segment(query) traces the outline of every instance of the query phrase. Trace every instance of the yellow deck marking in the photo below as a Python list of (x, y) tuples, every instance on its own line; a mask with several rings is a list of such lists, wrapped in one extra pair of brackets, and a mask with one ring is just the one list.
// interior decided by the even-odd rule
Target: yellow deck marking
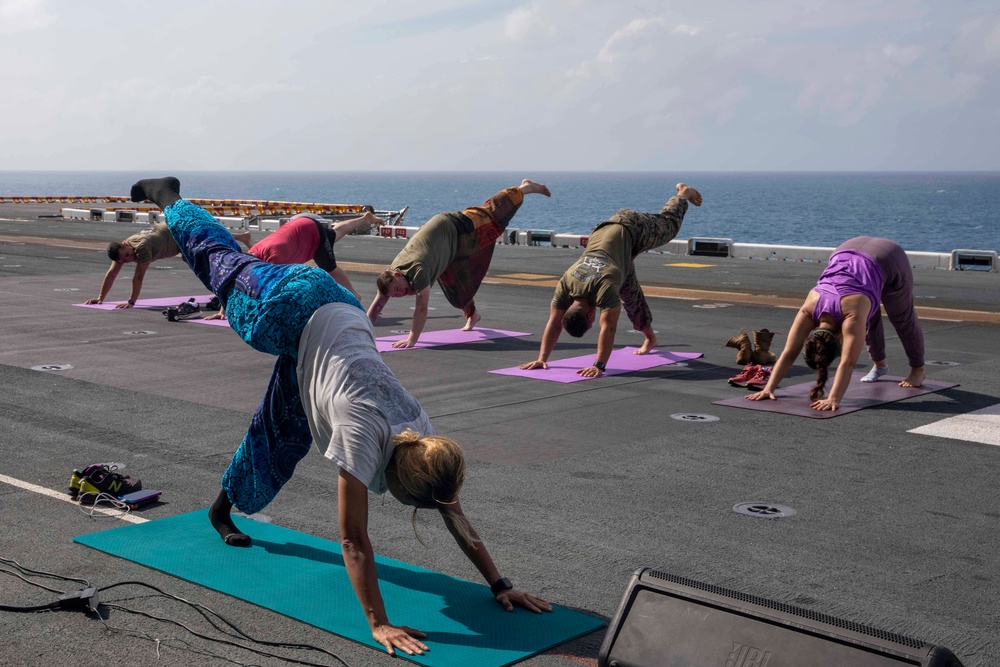
[[(806, 297), (788, 297), (702, 289), (673, 288), (643, 285), (643, 292), (648, 297), (695, 300), (734, 302), (740, 304), (766, 305), (783, 308), (798, 308)], [(1000, 324), (1000, 312), (979, 311), (917, 306), (916, 311), (920, 318), (928, 320), (989, 323)], [(504, 273), (487, 276), (483, 283), (549, 287), (555, 288), (560, 276), (528, 273)], [(61, 247), (74, 247), (86, 249), (105, 249), (107, 244), (82, 241), (25, 236), (12, 236), (0, 235), (0, 242), (10, 242), (15, 241)], [(375, 274), (380, 273), (387, 268), (387, 264), (372, 264), (352, 262), (337, 262), (346, 271)]]

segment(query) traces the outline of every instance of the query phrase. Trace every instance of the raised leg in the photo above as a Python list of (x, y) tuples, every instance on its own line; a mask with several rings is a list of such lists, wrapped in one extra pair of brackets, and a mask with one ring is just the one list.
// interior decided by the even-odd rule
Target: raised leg
[(164, 210), (180, 198), (180, 184), (178, 179), (174, 177), (165, 177), (156, 179), (144, 179), (139, 181), (132, 186), (130, 195), (133, 202), (151, 201)]

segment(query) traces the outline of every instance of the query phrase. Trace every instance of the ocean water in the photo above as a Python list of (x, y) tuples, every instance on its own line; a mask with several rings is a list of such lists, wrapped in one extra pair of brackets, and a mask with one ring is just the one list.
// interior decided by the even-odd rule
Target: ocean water
[[(657, 211), (681, 180), (699, 189), (705, 198), (702, 208), (690, 207), (678, 238), (723, 237), (738, 242), (832, 247), (857, 235), (889, 237), (908, 250), (938, 252), (965, 249), (1000, 250), (1000, 173), (914, 172), (801, 173), (561, 172), (453, 172), (177, 172), (185, 197), (265, 199), (280, 201), (368, 204), (385, 211), (409, 207), (404, 224), (418, 226), (437, 213), (478, 204), (503, 187), (519, 184), (524, 177), (548, 184), (553, 197), (529, 196), (510, 227), (583, 234), (621, 208)], [(45, 172), (0, 172), (0, 196), (125, 194), (137, 178), (164, 175), (132, 172)]]

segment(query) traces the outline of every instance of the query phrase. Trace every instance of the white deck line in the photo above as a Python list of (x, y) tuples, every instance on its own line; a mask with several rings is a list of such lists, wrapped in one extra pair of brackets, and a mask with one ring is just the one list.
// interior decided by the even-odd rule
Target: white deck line
[[(71, 498), (66, 492), (58, 492), (50, 489), (1, 474), (0, 475), (0, 481), (15, 487), (69, 503), (75, 506), (80, 507), (79, 503)], [(147, 522), (149, 520), (115, 509), (107, 509), (99, 507), (92, 507), (94, 512), (120, 519), (124, 521), (136, 524)]]
[(1000, 446), (1000, 404), (992, 406), (964, 414), (951, 417), (909, 430), (910, 433), (941, 437), (996, 446)]

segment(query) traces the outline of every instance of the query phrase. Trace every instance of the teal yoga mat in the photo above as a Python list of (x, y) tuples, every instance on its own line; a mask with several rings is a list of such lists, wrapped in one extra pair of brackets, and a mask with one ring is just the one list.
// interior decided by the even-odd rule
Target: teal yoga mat
[[(234, 517), (239, 528), (254, 538), (250, 549), (225, 546), (210, 525), (206, 510), (199, 511), (79, 536), (73, 541), (230, 595), (383, 651), (374, 641), (348, 579), (339, 544), (279, 526)], [(604, 621), (554, 604), (553, 612), (539, 615), (517, 608), (510, 614), (494, 601), (488, 587), (376, 555), (380, 586), (391, 623), (419, 628), (428, 634), (424, 642), (432, 649), (423, 656), (408, 656), (399, 650), (395, 654), (419, 664), (440, 667), (503, 667), (601, 627)]]

